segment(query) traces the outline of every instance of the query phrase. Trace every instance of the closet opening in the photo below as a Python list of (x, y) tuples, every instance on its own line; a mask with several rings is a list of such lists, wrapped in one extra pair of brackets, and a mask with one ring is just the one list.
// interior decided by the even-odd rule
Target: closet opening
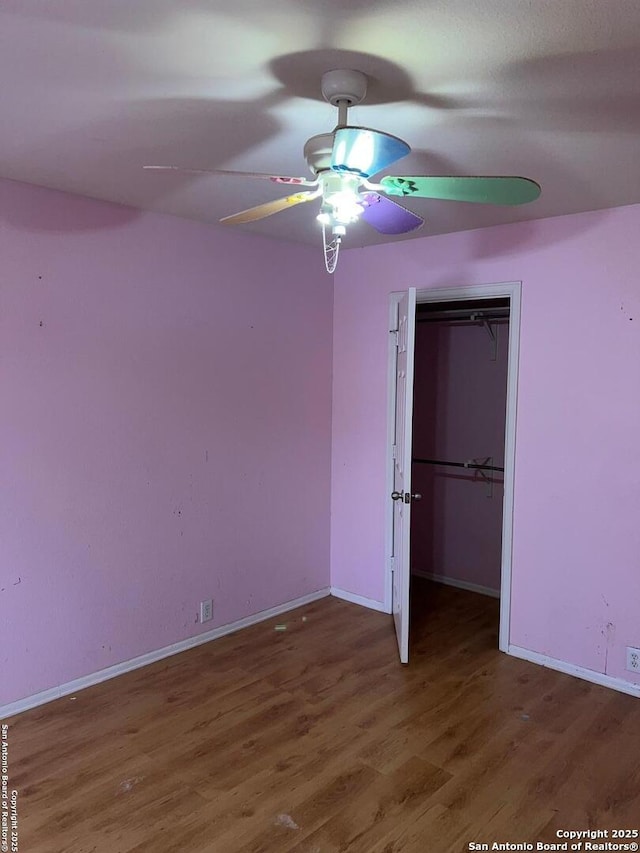
[(434, 653), (434, 638), (440, 637), (439, 655), (461, 649), (469, 653), (499, 646), (500, 600), (502, 581), (505, 478), (505, 442), (507, 415), (511, 299), (507, 296), (418, 302), (416, 308), (412, 440), (410, 546), (410, 654)]
[[(392, 292), (390, 297), (389, 316), (387, 437), (387, 477), (388, 501), (385, 528), (386, 577), (385, 608), (393, 617), (401, 663), (409, 663), (410, 654), (454, 654), (450, 639), (457, 636), (464, 654), (477, 645), (480, 632), (486, 647), (495, 648), (495, 630), (498, 626), (498, 648), (510, 653), (512, 538), (521, 282)], [(486, 612), (476, 612), (467, 606), (473, 602)], [(449, 630), (449, 639), (442, 640), (442, 629)]]

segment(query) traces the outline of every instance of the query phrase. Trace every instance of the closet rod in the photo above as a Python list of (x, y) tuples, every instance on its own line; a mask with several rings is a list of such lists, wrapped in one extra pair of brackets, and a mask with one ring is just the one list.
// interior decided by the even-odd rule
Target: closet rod
[(493, 314), (478, 312), (449, 312), (435, 313), (432, 315), (417, 315), (416, 322), (443, 322), (447, 321), (468, 322), (475, 322), (479, 323), (484, 322), (509, 321), (509, 311), (507, 308), (505, 313), (498, 314), (492, 313)]
[(428, 459), (413, 458), (412, 463), (439, 465), (453, 467), (459, 467), (468, 469), (483, 470), (491, 470), (504, 472), (504, 467), (495, 466), (471, 463), (472, 462), (456, 462)]

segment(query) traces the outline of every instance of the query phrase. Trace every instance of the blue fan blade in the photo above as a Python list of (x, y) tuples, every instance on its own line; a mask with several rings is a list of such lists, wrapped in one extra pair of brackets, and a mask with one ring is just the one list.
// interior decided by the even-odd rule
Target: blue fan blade
[(406, 233), (414, 230), (420, 227), (424, 221), (421, 217), (393, 201), (374, 192), (369, 192), (362, 195), (361, 199), (366, 203), (361, 217), (378, 232), (390, 235)]
[(346, 127), (335, 130), (331, 164), (332, 170), (341, 171), (357, 174), (365, 178), (377, 173), (408, 154), (411, 150), (409, 145), (397, 137), (371, 129), (354, 127)]

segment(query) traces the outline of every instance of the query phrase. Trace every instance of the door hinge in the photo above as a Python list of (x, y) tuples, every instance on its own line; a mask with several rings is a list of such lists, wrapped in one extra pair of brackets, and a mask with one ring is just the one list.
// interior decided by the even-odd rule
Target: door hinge
[(393, 337), (392, 339), (395, 346), (397, 347), (399, 344), (399, 330), (397, 329), (393, 329), (389, 331), (391, 332), (390, 333)]
[(394, 444), (392, 447), (392, 456), (393, 460), (396, 460), (397, 458), (397, 445)]
[(395, 570), (395, 557), (391, 556), (393, 557), (390, 557), (390, 567), (392, 574)]

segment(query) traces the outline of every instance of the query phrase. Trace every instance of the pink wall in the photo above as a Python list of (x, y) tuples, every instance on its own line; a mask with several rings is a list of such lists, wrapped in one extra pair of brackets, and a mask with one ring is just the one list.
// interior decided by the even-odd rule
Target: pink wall
[(344, 251), (335, 281), (331, 560), (333, 585), (382, 602), (384, 591), (385, 455), (388, 294), (409, 286), (438, 287), (521, 280), (523, 285), (516, 453), (511, 643), (573, 664), (636, 682), (640, 679), (625, 671), (625, 645), (640, 646), (640, 523), (640, 455), (637, 450), (640, 433), (640, 205)]
[[(0, 447), (0, 607), (0, 705), (21, 698), (328, 586), (332, 286), (317, 251), (160, 215), (150, 214), (10, 182), (0, 182), (0, 391), (3, 413)], [(196, 624), (199, 600), (214, 597), (214, 622)]]
[[(413, 457), (458, 461), (491, 455), (495, 466), (504, 466), (504, 452), (509, 328), (507, 322), (491, 324), (497, 340), (495, 347), (483, 325), (442, 322), (417, 322), (416, 329), (413, 437)], [(412, 491), (422, 493), (422, 500), (413, 504), (411, 518), (411, 565), (414, 570), (476, 585), (498, 592), (500, 588), (503, 477), (500, 472), (486, 473), (493, 481), (489, 490), (480, 473), (460, 469), (413, 464)]]

